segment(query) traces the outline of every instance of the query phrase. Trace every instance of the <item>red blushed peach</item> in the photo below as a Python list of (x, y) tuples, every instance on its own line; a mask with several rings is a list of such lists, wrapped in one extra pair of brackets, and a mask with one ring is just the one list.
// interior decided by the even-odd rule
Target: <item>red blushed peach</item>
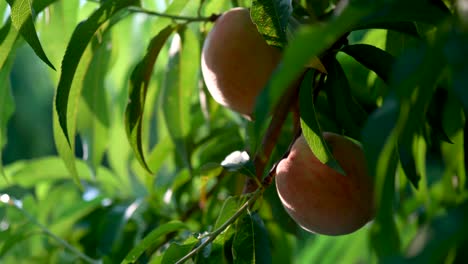
[(324, 138), (329, 144), (336, 159), (343, 169), (346, 175), (342, 174), (322, 163), (315, 157), (303, 136), (299, 137), (293, 145), (288, 157), (280, 161), (276, 170), (276, 185), (278, 194), (287, 212), (299, 225), (310, 232), (327, 235), (341, 235), (353, 232), (365, 225), (373, 216), (374, 210), (372, 180), (368, 173), (366, 160), (363, 151), (360, 146), (342, 136), (331, 133), (324, 133)]
[(252, 114), (256, 98), (267, 82), (280, 60), (281, 54), (280, 50), (274, 47), (268, 45), (259, 33), (250, 16), (249, 10), (244, 8), (234, 8), (220, 16), (216, 21), (212, 29), (205, 40), (202, 52), (202, 72), (207, 88), (212, 96), (218, 103), (231, 109), (248, 117)]

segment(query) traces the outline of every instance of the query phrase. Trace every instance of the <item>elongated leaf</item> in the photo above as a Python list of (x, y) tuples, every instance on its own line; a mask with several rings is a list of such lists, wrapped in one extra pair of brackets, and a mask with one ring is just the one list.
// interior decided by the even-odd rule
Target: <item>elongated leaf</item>
[(157, 58), (161, 50), (169, 37), (175, 29), (173, 26), (167, 26), (157, 35), (150, 42), (147, 53), (141, 62), (140, 61), (133, 71), (130, 80), (129, 96), (130, 100), (125, 112), (125, 125), (128, 138), (137, 158), (140, 163), (147, 171), (151, 173), (151, 170), (146, 163), (142, 141), (142, 124), (145, 100), (148, 86), (153, 72), (153, 68)]
[(225, 200), (220, 212), (216, 221), (213, 229), (215, 230), (219, 228), (222, 225), (230, 218), (234, 215), (239, 208), (240, 206), (240, 199), (237, 197), (230, 197)]
[(377, 211), (373, 226), (371, 232), (371, 241), (375, 251), (379, 257), (391, 256), (398, 253), (400, 249), (400, 239), (393, 215), (393, 207), (395, 175), (397, 164), (397, 154), (396, 150), (398, 134), (401, 130), (401, 126), (407, 121), (406, 117), (407, 111), (402, 114), (398, 121), (399, 106), (394, 97), (389, 96), (384, 103), (383, 106), (372, 114), (363, 130), (362, 142), (364, 147), (371, 174), (375, 177), (374, 184), (374, 188)]
[(28, 43), (32, 48), (38, 57), (46, 63), (50, 67), (55, 70), (55, 68), (49, 60), (43, 49), (38, 37), (36, 31), (34, 23), (33, 12), (30, 0), (7, 0), (11, 8), (11, 19), (12, 23), (16, 30), (20, 32), (22, 36)]
[(389, 82), (392, 67), (395, 61), (394, 57), (390, 54), (385, 51), (378, 48), (374, 46), (365, 44), (357, 44), (353, 45), (349, 45), (340, 50), (344, 52), (354, 58), (364, 66), (375, 72), (379, 77), (387, 83)]
[[(66, 180), (70, 178), (70, 172), (59, 157), (51, 156), (25, 161), (18, 161), (5, 166), (5, 173), (8, 178), (12, 180), (11, 185), (16, 185), (26, 188), (31, 188), (42, 183)], [(104, 186), (118, 189), (121, 185), (113, 174), (107, 169), (103, 167), (100, 167), (95, 175), (96, 181), (100, 182)], [(77, 171), (80, 178), (90, 181), (93, 180), (92, 176), (86, 165), (83, 161), (78, 160), (77, 165)], [(5, 188), (11, 186), (0, 181), (0, 188)]]
[(196, 238), (192, 237), (187, 238), (183, 243), (172, 243), (169, 247), (164, 253), (164, 255), (160, 263), (161, 264), (173, 264), (175, 263), (191, 251), (194, 246), (199, 242)]
[(358, 7), (350, 5), (337, 17), (326, 25), (317, 25), (305, 26), (298, 31), (295, 37), (284, 51), (283, 63), (273, 75), (270, 81), (257, 99), (254, 113), (255, 125), (260, 132), (269, 114), (289, 85), (295, 81), (301, 74), (304, 70), (304, 66), (308, 64), (314, 56), (318, 56), (322, 52), (328, 48), (362, 18), (372, 10), (368, 8)]
[(365, 24), (357, 25), (357, 26), (353, 28), (353, 30), (370, 29), (385, 29), (397, 32), (403, 33), (416, 38), (421, 38), (421, 37), (416, 26), (414, 22), (406, 21), (399, 21), (393, 22), (389, 21), (391, 22), (378, 22), (372, 23), (372, 22)]
[(232, 247), (232, 251), (234, 260), (234, 263), (253, 263), (266, 264), (272, 262), (268, 235), (262, 220), (257, 213), (247, 213), (238, 220), (236, 227), (236, 231)]
[(6, 67), (0, 68), (0, 84), (0, 175), (5, 176), (3, 171), (2, 156), (3, 147), (7, 144), (7, 128), (8, 122), (15, 110), (15, 104), (13, 99), (9, 77), (11, 67), (11, 63), (7, 63)]
[[(431, 1), (433, 0), (415, 0), (410, 2), (403, 0), (397, 0), (395, 1), (388, 1), (385, 5), (380, 7), (378, 11), (371, 14), (360, 21), (357, 27), (365, 27), (368, 25), (382, 24), (396, 22), (418, 22), (433, 25), (437, 25), (452, 15), (448, 9), (441, 0)], [(424, 13), (420, 11), (424, 9)]]
[(169, 53), (170, 56), (161, 97), (163, 114), (169, 134), (175, 145), (179, 155), (189, 169), (190, 167), (190, 157), (187, 146), (187, 142), (190, 129), (190, 120), (191, 112), (190, 108), (192, 100), (192, 96), (196, 88), (197, 82), (200, 53), (199, 42), (193, 32), (188, 28), (182, 28), (172, 41)]
[[(89, 66), (92, 59), (92, 52), (90, 47), (82, 55), (81, 62), (76, 69), (75, 77), (70, 87), (71, 95), (69, 102), (66, 104), (70, 107), (66, 118), (71, 121), (69, 128), (72, 138), (68, 141), (64, 132), (61, 128), (59, 122), (59, 117), (55, 107), (53, 110), (53, 125), (54, 139), (57, 151), (62, 158), (70, 172), (72, 177), (81, 188), (81, 185), (75, 163), (75, 138), (76, 120), (77, 112), (73, 110), (77, 109), (80, 98), (80, 94), (83, 86), (83, 81)], [(58, 95), (56, 92), (55, 99), (57, 100)]]
[(100, 164), (108, 143), (109, 138), (108, 133), (109, 133), (110, 121), (107, 95), (105, 87), (105, 80), (109, 65), (111, 52), (110, 46), (110, 30), (107, 30), (103, 35), (97, 38), (93, 39), (91, 48), (94, 54), (86, 73), (83, 86), (83, 103), (80, 107), (80, 115), (77, 120), (82, 120), (79, 130), (83, 144), (86, 144), (88, 151), (87, 159), (92, 170), (95, 171)]
[(302, 132), (313, 153), (321, 162), (325, 164), (334, 159), (332, 154), (329, 149), (322, 135), (322, 130), (318, 121), (316, 114), (312, 93), (313, 87), (312, 88), (313, 81), (314, 71), (310, 70), (307, 71), (301, 84), (300, 91), (300, 106), (301, 124)]
[(407, 179), (409, 179), (414, 188), (418, 189), (420, 178), (421, 178), (416, 168), (415, 160), (412, 154), (410, 146), (407, 146), (403, 144), (399, 144), (398, 149), (398, 154), (400, 163), (404, 173)]
[(452, 88), (457, 95), (464, 108), (465, 114), (468, 113), (468, 92), (466, 88), (468, 84), (468, 65), (464, 59), (468, 53), (466, 47), (468, 43), (468, 39), (467, 35), (458, 30), (453, 30), (450, 34), (447, 41), (444, 46), (445, 54), (447, 61), (452, 72)]
[(162, 225), (157, 228), (149, 233), (139, 244), (130, 251), (121, 263), (123, 264), (130, 263), (135, 263), (139, 257), (143, 254), (145, 250), (149, 248), (159, 239), (163, 236), (170, 233), (183, 229), (188, 227), (184, 223), (177, 221), (173, 221)]
[(0, 30), (0, 69), (4, 68), (4, 67), (9, 56), (11, 56), (12, 51), (15, 43), (19, 35), (18, 31), (12, 26), (11, 20), (7, 20), (7, 21)]
[[(359, 112), (359, 107), (351, 94), (350, 87), (346, 76), (341, 66), (337, 60), (333, 59), (330, 63), (330, 67), (327, 80), (325, 81), (324, 88), (328, 96), (328, 99), (331, 107), (334, 112), (335, 118), (339, 123), (339, 124), (345, 131), (345, 133), (356, 139), (360, 139), (361, 130), (359, 121), (366, 118), (364, 118), (354, 114)], [(364, 113), (360, 114), (364, 116)]]
[[(20, 34), (19, 33), (12, 24), (11, 18), (8, 18), (4, 25), (0, 30), (0, 69), (3, 67), (8, 57), (12, 54), (14, 49), (14, 45)], [(37, 14), (43, 11), (43, 9), (57, 0), (38, 0), (33, 2), (33, 9)]]
[(252, 0), (251, 17), (259, 32), (269, 45), (276, 46), (282, 48), (287, 44), (287, 39), (286, 30), (292, 11), (291, 1), (287, 0)]
[(237, 221), (236, 227), (236, 231), (232, 247), (232, 251), (234, 263), (256, 263), (255, 258), (255, 237), (253, 223), (251, 218), (249, 214), (246, 214)]
[(70, 117), (69, 113), (74, 111), (73, 107), (70, 107), (69, 102), (71, 100), (76, 100), (73, 96), (79, 95), (80, 91), (76, 94), (71, 95), (72, 87), (72, 83), (81, 59), (88, 45), (96, 31), (115, 14), (126, 7), (138, 4), (138, 0), (124, 0), (120, 1), (107, 1), (102, 4), (86, 21), (82, 22), (78, 25), (73, 33), (62, 62), (62, 70), (57, 90), (55, 101), (55, 106), (58, 118), (59, 127), (57, 128), (61, 129), (67, 143), (71, 148), (73, 144), (71, 137), (74, 137), (74, 128), (69, 128), (69, 122), (74, 123), (74, 117)]

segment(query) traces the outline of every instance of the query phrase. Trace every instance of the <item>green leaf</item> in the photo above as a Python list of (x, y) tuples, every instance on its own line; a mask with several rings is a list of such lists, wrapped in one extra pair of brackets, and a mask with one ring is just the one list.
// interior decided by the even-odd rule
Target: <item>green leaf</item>
[(7, 0), (7, 1), (11, 8), (11, 19), (12, 23), (16, 30), (20, 32), (22, 36), (28, 43), (34, 51), (38, 57), (46, 63), (50, 67), (55, 70), (55, 68), (49, 60), (43, 49), (38, 37), (36, 31), (34, 23), (33, 12), (32, 8), (31, 1), (27, 0)]
[(266, 264), (272, 262), (268, 235), (264, 225), (257, 213), (247, 213), (238, 220), (236, 226), (236, 231), (232, 247), (234, 263), (251, 263)]
[[(398, 253), (400, 248), (400, 239), (393, 215), (393, 208), (395, 176), (397, 164), (397, 155), (396, 150), (398, 134), (401, 129), (401, 125), (406, 122), (406, 116), (407, 112), (399, 113), (399, 105), (394, 96), (387, 96), (381, 108), (375, 111), (370, 117), (362, 132), (362, 141), (369, 167), (370, 174), (374, 176), (374, 189), (377, 211), (375, 220), (371, 230), (371, 239), (374, 249), (379, 257), (390, 256)], [(397, 119), (400, 114), (400, 120)]]
[(188, 136), (190, 132), (191, 103), (193, 94), (197, 86), (199, 66), (200, 52), (199, 42), (195, 34), (188, 28), (182, 28), (174, 37), (171, 44), (169, 55), (170, 56), (161, 96), (162, 110), (169, 134), (176, 148), (179, 155), (187, 167), (191, 168), (190, 156), (188, 146)]
[(415, 160), (412, 154), (411, 147), (412, 146), (407, 146), (403, 144), (399, 144), (398, 149), (398, 154), (400, 163), (406, 177), (417, 190), (418, 188), (419, 182), (421, 177), (420, 176), (417, 171), (416, 166)]
[(275, 72), (265, 88), (257, 98), (254, 113), (255, 125), (260, 132), (268, 118), (269, 114), (287, 88), (304, 72), (305, 68), (312, 58), (317, 56), (331, 46), (354, 25), (371, 10), (360, 6), (357, 7), (350, 5), (337, 17), (325, 25), (313, 25), (305, 26), (299, 29), (295, 37), (285, 49), (284, 53), (283, 62)]
[(0, 83), (3, 85), (0, 85), (0, 146), (0, 175), (5, 176), (3, 169), (2, 158), (3, 147), (7, 144), (7, 128), (8, 122), (15, 110), (15, 103), (13, 98), (11, 89), (11, 85), (9, 77), (11, 67), (11, 63), (9, 63), (4, 67), (0, 69)]
[(359, 62), (364, 66), (375, 72), (379, 77), (387, 83), (389, 82), (392, 67), (395, 61), (394, 57), (390, 54), (385, 51), (371, 45), (363, 44), (356, 44), (354, 45), (348, 45), (342, 48), (341, 51), (349, 55), (355, 59)]
[(312, 89), (313, 91), (313, 84), (314, 70), (308, 70), (305, 75), (300, 88), (300, 95), (299, 95), (301, 123), (302, 132), (309, 146), (314, 154), (321, 162), (325, 164), (329, 162), (334, 160), (333, 156), (326, 143), (324, 139), (322, 134), (323, 132), (318, 121), (313, 100)]
[(324, 84), (324, 89), (327, 94), (327, 97), (333, 112), (334, 110), (335, 119), (344, 130), (346, 134), (356, 139), (360, 139), (362, 121), (366, 119), (366, 114), (360, 107), (351, 94), (350, 87), (346, 76), (341, 66), (337, 60), (333, 58), (330, 62), (327, 79)]
[(216, 230), (222, 225), (230, 218), (236, 213), (240, 206), (240, 198), (238, 197), (228, 197), (224, 202), (220, 212), (214, 226), (213, 230)]
[(287, 39), (286, 30), (292, 11), (291, 1), (285, 0), (253, 0), (250, 12), (252, 20), (256, 25), (259, 32), (267, 42), (267, 44), (281, 48), (287, 45)]
[[(0, 70), (6, 62), (7, 58), (9, 58), (11, 53), (13, 55), (14, 45), (19, 36), (19, 32), (12, 26), (12, 21), (9, 17), (0, 30)], [(33, 2), (33, 9), (37, 14), (41, 12), (45, 7), (58, 0), (38, 0)]]
[(164, 253), (161, 263), (162, 264), (173, 264), (175, 263), (190, 252), (193, 248), (199, 241), (195, 238), (194, 237), (190, 237), (182, 243), (172, 243), (169, 247)]
[(69, 116), (71, 112), (75, 112), (74, 105), (70, 105), (70, 100), (77, 100), (75, 97), (79, 96), (80, 90), (76, 91), (76, 94), (72, 92), (72, 83), (75, 78), (78, 66), (89, 43), (97, 30), (114, 15), (123, 9), (129, 6), (138, 4), (139, 0), (124, 0), (120, 1), (106, 1), (86, 20), (79, 24), (74, 31), (70, 40), (62, 62), (62, 70), (57, 90), (55, 101), (55, 107), (58, 119), (58, 127), (65, 138), (65, 143), (73, 148), (74, 125), (68, 123), (73, 123), (75, 119), (73, 116)]
[(151, 40), (146, 55), (137, 65), (134, 69), (130, 77), (129, 100), (125, 113), (125, 126), (128, 138), (138, 160), (143, 167), (150, 173), (152, 173), (146, 162), (143, 148), (142, 137), (142, 125), (145, 101), (147, 90), (153, 71), (156, 60), (161, 50), (169, 37), (175, 29), (173, 26), (167, 26)]
[(109, 66), (111, 53), (110, 44), (111, 46), (110, 30), (106, 30), (102, 35), (93, 39), (91, 47), (93, 51), (93, 57), (85, 76), (82, 94), (84, 103), (80, 106), (80, 115), (77, 119), (83, 121), (79, 130), (83, 143), (87, 145), (88, 149), (87, 159), (93, 172), (98, 168), (100, 164), (108, 143), (110, 122), (108, 101), (105, 83), (106, 74), (109, 69)]
[(3, 26), (0, 30), (0, 69), (4, 68), (8, 58), (11, 56), (14, 46), (19, 34), (16, 30), (12, 25), (10, 18)]
[[(382, 24), (396, 22), (418, 22), (433, 25), (437, 25), (452, 15), (449, 10), (441, 1), (437, 0), (433, 1), (429, 0), (415, 0), (410, 2), (403, 0), (397, 0), (395, 1), (388, 1), (375, 12), (366, 17), (359, 22), (359, 27), (367, 27), (364, 25), (369, 25)], [(424, 13), (420, 11), (424, 9)]]
[[(394, 263), (440, 263), (447, 261), (448, 257), (447, 257), (454, 248), (461, 248), (466, 242), (466, 238), (468, 234), (468, 226), (465, 224), (468, 219), (468, 203), (466, 202), (454, 208), (450, 208), (448, 212), (434, 219), (427, 228), (422, 228), (412, 244), (419, 243), (418, 248), (422, 247), (420, 252), (415, 256), (409, 257), (405, 259), (396, 259)], [(458, 263), (457, 260), (462, 262), (463, 254), (462, 254), (452, 263)], [(422, 241), (416, 238), (424, 238)], [(411, 248), (414, 245), (410, 245)]]
[[(60, 158), (55, 156), (49, 156), (30, 160), (18, 161), (5, 166), (5, 173), (10, 180), (11, 178), (13, 184), (21, 186), (25, 188), (31, 188), (42, 183), (58, 181), (69, 179), (70, 175), (69, 171)], [(103, 167), (100, 167), (95, 176), (95, 180), (102, 183), (106, 187), (111, 187), (118, 189), (121, 185), (112, 173), (107, 169)], [(77, 166), (77, 172), (81, 179), (90, 181), (93, 180), (91, 173), (84, 162), (78, 159)], [(10, 185), (0, 182), (0, 188), (8, 187)]]
[(130, 263), (135, 263), (141, 255), (157, 241), (163, 236), (168, 234), (188, 227), (185, 224), (179, 221), (172, 221), (159, 226), (148, 234), (141, 242), (130, 251), (121, 263), (123, 264)]
[(444, 54), (451, 70), (452, 84), (452, 88), (462, 104), (464, 109), (465, 113), (468, 113), (468, 92), (466, 88), (468, 84), (468, 65), (464, 59), (468, 54), (466, 47), (468, 44), (468, 37), (466, 33), (463, 34), (461, 30), (453, 29), (450, 33), (446, 42), (444, 46)]
[(386, 22), (377, 22), (358, 25), (352, 29), (354, 30), (371, 29), (385, 29), (390, 30), (396, 32), (403, 33), (416, 38), (421, 38), (415, 23), (414, 22), (404, 21), (397, 21), (395, 22), (390, 21)]

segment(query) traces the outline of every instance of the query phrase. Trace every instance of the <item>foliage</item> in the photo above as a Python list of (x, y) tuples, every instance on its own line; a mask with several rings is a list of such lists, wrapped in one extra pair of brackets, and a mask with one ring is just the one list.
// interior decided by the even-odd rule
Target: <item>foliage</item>
[[(0, 2), (0, 188), (0, 263), (175, 263), (181, 259), (189, 263), (453, 263), (463, 261), (468, 248), (468, 213), (465, 142), (468, 138), (465, 116), (468, 112), (468, 12), (465, 0), (388, 0), (384, 1), (276, 0), (229, 1), (137, 0), (9, 0)], [(340, 170), (322, 136), (322, 131), (337, 132), (362, 143), (374, 181), (377, 210), (375, 219), (357, 232), (345, 236), (333, 237), (310, 234), (300, 229), (285, 212), (276, 193), (271, 169), (287, 152), (300, 128), (318, 159)], [(282, 61), (257, 100), (253, 123), (216, 104), (207, 92), (200, 74), (200, 53), (204, 38), (219, 14), (236, 6), (250, 7), (251, 16), (266, 42), (283, 50)], [(314, 57), (319, 57), (327, 73), (305, 67)]]

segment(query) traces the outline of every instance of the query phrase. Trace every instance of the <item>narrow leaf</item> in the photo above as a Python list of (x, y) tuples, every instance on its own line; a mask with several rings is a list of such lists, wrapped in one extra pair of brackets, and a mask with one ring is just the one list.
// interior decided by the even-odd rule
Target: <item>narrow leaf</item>
[(214, 226), (213, 230), (217, 229), (222, 225), (230, 218), (234, 215), (239, 208), (240, 206), (240, 201), (239, 197), (230, 197), (225, 200), (217, 219)]
[(387, 22), (378, 22), (372, 23), (372, 22), (364, 24), (358, 25), (357, 26), (353, 28), (353, 30), (372, 29), (385, 29), (401, 33), (403, 33), (416, 38), (421, 38), (415, 23), (414, 22), (406, 21), (398, 21), (394, 22), (391, 21)]
[(255, 263), (255, 236), (253, 223), (252, 219), (249, 214), (246, 214), (236, 221), (236, 230), (234, 240), (233, 239), (232, 251), (234, 263), (248, 263), (252, 264)]
[(281, 48), (287, 45), (287, 39), (286, 30), (292, 11), (291, 1), (287, 0), (252, 0), (251, 17), (259, 32), (269, 45), (276, 46)]
[(349, 45), (344, 47), (341, 51), (349, 55), (355, 59), (359, 62), (364, 66), (375, 72), (381, 79), (387, 83), (389, 82), (392, 67), (395, 61), (394, 57), (389, 53), (374, 46), (365, 44), (357, 44), (353, 45)]
[[(359, 121), (366, 118), (354, 114), (360, 113), (359, 106), (351, 94), (350, 87), (346, 76), (341, 66), (337, 60), (333, 59), (330, 63), (329, 71), (327, 79), (325, 82), (324, 87), (329, 102), (336, 119), (341, 127), (345, 130), (345, 133), (356, 139), (360, 138), (361, 129)], [(364, 116), (364, 113), (359, 114)]]
[(190, 131), (190, 123), (192, 95), (195, 90), (197, 84), (199, 61), (199, 42), (193, 32), (188, 28), (182, 28), (177, 35), (175, 35), (172, 41), (169, 53), (170, 56), (161, 96), (163, 113), (169, 134), (176, 147), (177, 152), (188, 168), (191, 168), (189, 152), (187, 145), (188, 136)]
[(137, 65), (133, 71), (130, 78), (129, 99), (130, 100), (125, 112), (125, 125), (127, 136), (137, 158), (140, 163), (147, 171), (151, 173), (151, 170), (147, 164), (144, 155), (144, 151), (142, 141), (142, 124), (145, 101), (147, 90), (153, 71), (154, 65), (161, 50), (169, 37), (175, 29), (173, 26), (167, 26), (151, 40), (146, 55)]
[[(403, 0), (397, 0), (395, 1), (388, 1), (385, 5), (380, 7), (377, 12), (375, 12), (366, 17), (359, 22), (359, 27), (367, 27), (364, 25), (371, 25), (398, 22), (418, 22), (433, 25), (437, 25), (452, 15), (449, 10), (440, 0), (431, 1), (433, 0), (415, 0), (410, 2)], [(424, 13), (420, 11), (424, 9)]]
[(12, 23), (16, 30), (20, 32), (22, 36), (28, 43), (34, 51), (38, 57), (46, 63), (50, 67), (55, 70), (55, 68), (49, 60), (43, 49), (39, 39), (37, 35), (34, 23), (33, 12), (30, 0), (7, 0), (7, 1), (11, 8), (11, 19)]
[(313, 81), (314, 71), (310, 70), (307, 71), (301, 84), (300, 91), (300, 108), (301, 124), (302, 132), (313, 153), (321, 162), (325, 164), (334, 159), (332, 154), (329, 149), (322, 135), (322, 130), (318, 121), (316, 114), (312, 93), (313, 87), (312, 88)]
[(8, 122), (15, 110), (15, 105), (11, 89), (11, 85), (9, 77), (10, 72), (11, 68), (11, 63), (7, 63), (6, 67), (0, 68), (0, 83), (3, 85), (0, 85), (0, 146), (0, 174), (4, 176), (2, 160), (2, 154), (3, 148), (7, 142), (7, 128)]
[(135, 263), (142, 254), (163, 236), (176, 231), (183, 229), (188, 227), (184, 223), (177, 221), (173, 221), (168, 223), (161, 225), (154, 230), (149, 233), (141, 242), (130, 251), (121, 263), (123, 264), (130, 263)]
[[(16, 41), (18, 39), (19, 33), (12, 24), (11, 17), (6, 20), (3, 26), (0, 30), (0, 69), (3, 67), (7, 59), (13, 52)], [(43, 11), (47, 6), (58, 0), (38, 0), (33, 2), (33, 9), (37, 14)]]
[(318, 56), (342, 36), (365, 15), (371, 10), (367, 8), (357, 7), (350, 5), (337, 17), (325, 25), (315, 25), (305, 26), (298, 31), (295, 37), (285, 49), (284, 53), (283, 62), (273, 75), (270, 81), (257, 99), (254, 114), (255, 124), (259, 129), (256, 130), (261, 132), (261, 129), (268, 118), (269, 114), (289, 85), (293, 83), (304, 71), (305, 66), (310, 62), (312, 58)]
[(163, 257), (160, 263), (161, 264), (173, 264), (175, 263), (189, 253), (199, 241), (195, 238), (194, 237), (190, 237), (187, 239), (182, 243), (172, 243), (169, 247), (164, 253)]
[(100, 164), (108, 143), (110, 122), (108, 103), (105, 82), (106, 74), (109, 69), (110, 58), (111, 54), (111, 45), (110, 30), (106, 30), (101, 36), (93, 39), (91, 47), (93, 51), (93, 58), (86, 73), (82, 93), (83, 97), (80, 114), (81, 120), (81, 126), (79, 130), (83, 144), (88, 145), (88, 150), (87, 161), (94, 172)]
[(86, 48), (97, 30), (116, 13), (128, 6), (138, 4), (139, 0), (124, 0), (120, 1), (105, 1), (89, 18), (78, 25), (74, 31), (70, 40), (62, 62), (62, 70), (57, 90), (55, 101), (55, 106), (59, 123), (59, 127), (62, 131), (65, 137), (67, 143), (71, 146), (71, 137), (73, 137), (74, 132), (69, 127), (69, 121), (68, 113), (70, 112), (69, 105), (69, 99), (71, 91), (72, 82), (76, 73), (78, 65)]

